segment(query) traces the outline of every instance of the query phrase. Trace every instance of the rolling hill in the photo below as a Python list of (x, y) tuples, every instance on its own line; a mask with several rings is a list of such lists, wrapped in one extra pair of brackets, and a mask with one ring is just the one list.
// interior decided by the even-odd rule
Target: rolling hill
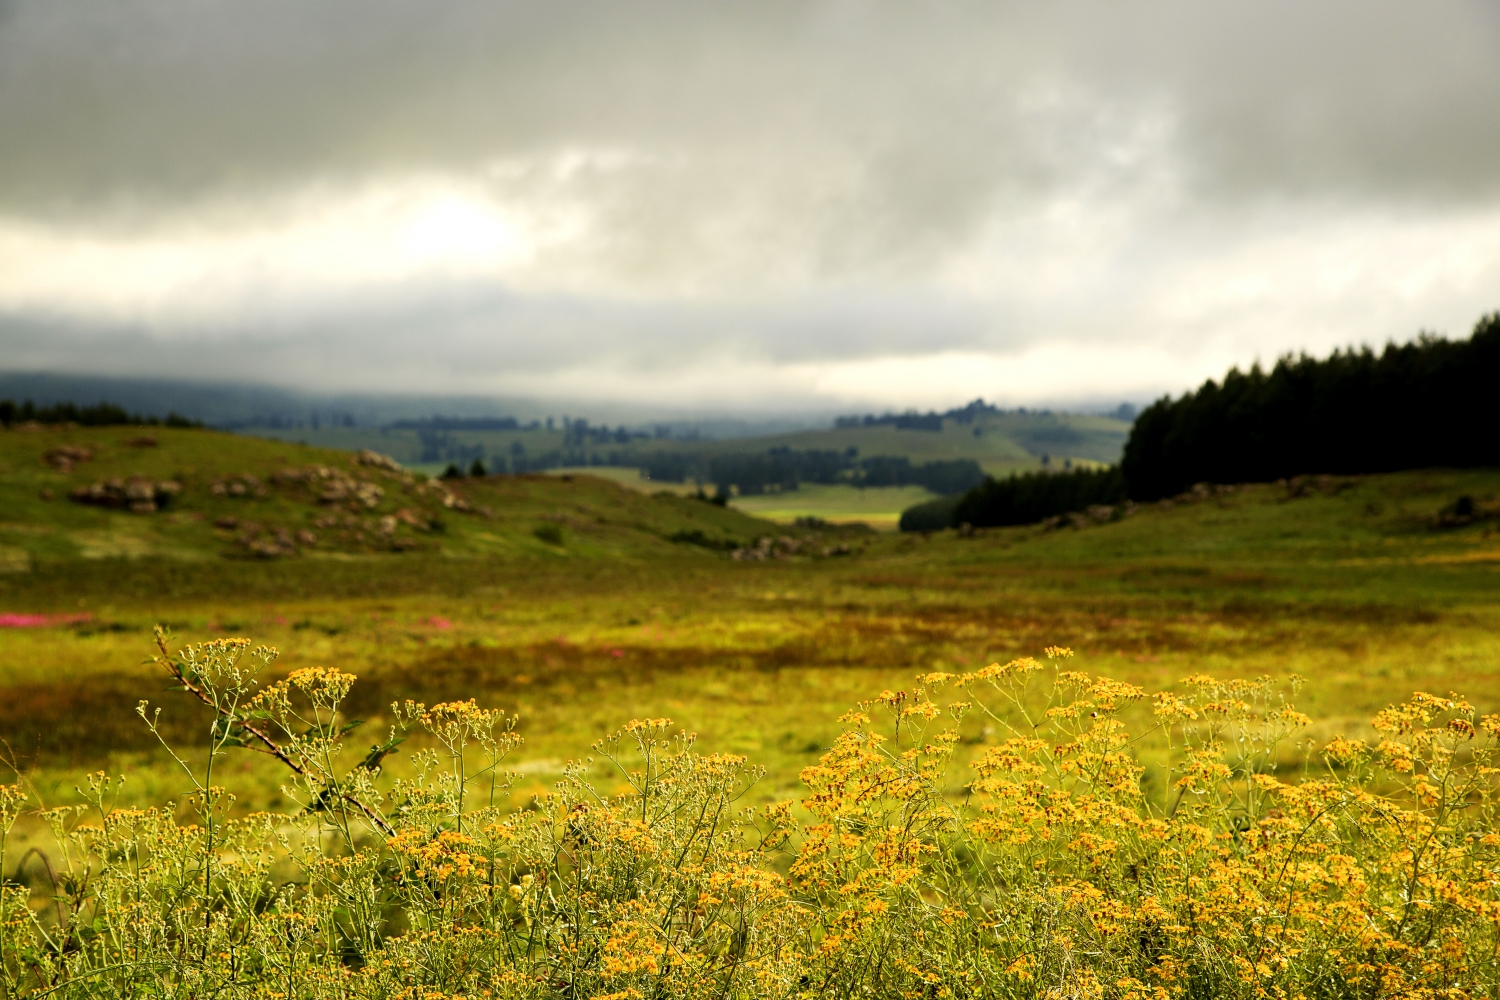
[(603, 555), (630, 558), (661, 552), (705, 554), (747, 544), (777, 528), (732, 509), (673, 494), (649, 495), (593, 476), (511, 476), (432, 481), (372, 452), (355, 453), (191, 429), (45, 427), (0, 431), (0, 571), (11, 578), (41, 564), (121, 558), (197, 563), (224, 559), (265, 562), (293, 560), (348, 563), (428, 554), (450, 560), (500, 555), (557, 561)]

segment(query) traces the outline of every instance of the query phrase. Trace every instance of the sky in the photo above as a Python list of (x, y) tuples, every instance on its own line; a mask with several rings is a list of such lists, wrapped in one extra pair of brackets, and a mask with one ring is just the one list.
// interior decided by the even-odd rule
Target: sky
[(708, 413), (953, 406), (978, 396), (1009, 406), (1138, 403), (1285, 353), (1409, 339), (1424, 330), (1459, 337), (1500, 304), (1500, 5), (1490, 0), (1251, 2), (622, 2), (463, 0), (0, 0), (0, 370), (242, 381), (316, 392), (405, 392), (604, 402)]

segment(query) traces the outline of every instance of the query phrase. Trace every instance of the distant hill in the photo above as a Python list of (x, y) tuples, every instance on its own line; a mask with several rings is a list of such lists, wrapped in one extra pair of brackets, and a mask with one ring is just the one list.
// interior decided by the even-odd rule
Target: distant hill
[(991, 474), (1039, 467), (1044, 457), (1055, 467), (1077, 462), (1111, 464), (1119, 460), (1131, 423), (1115, 417), (1036, 411), (991, 411), (964, 419), (946, 416), (925, 425), (932, 429), (905, 428), (894, 422), (840, 426), (826, 430), (804, 431), (732, 442), (736, 449), (758, 446), (814, 450), (842, 450), (855, 447), (861, 456), (902, 456), (915, 462), (948, 459), (973, 459)]
[[(969, 488), (983, 476), (1043, 469), (1057, 470), (1118, 462), (1130, 425), (1128, 413), (1106, 416), (1031, 410), (1002, 410), (979, 401), (945, 412), (844, 416), (823, 429), (798, 428), (796, 420), (704, 419), (610, 425), (584, 417), (526, 416), (498, 412), (494, 399), (303, 394), (265, 387), (172, 380), (128, 379), (0, 372), (0, 400), (33, 401), (41, 407), (73, 406), (151, 414), (177, 414), (247, 436), (345, 451), (376, 449), (419, 471), (434, 474), (452, 463), (466, 470), (477, 460), (490, 472), (522, 473), (565, 467), (607, 466), (642, 469), (649, 478), (669, 482), (700, 482), (755, 491), (807, 482), (886, 486), (922, 486), (944, 494)], [(521, 413), (538, 411), (528, 403)]]
[(351, 427), (367, 430), (400, 425), (441, 431), (472, 422), (493, 423), (509, 417), (524, 425), (534, 420), (544, 425), (550, 413), (559, 429), (566, 413), (582, 413), (595, 422), (603, 418), (677, 436), (727, 438), (761, 435), (826, 423), (829, 415), (807, 414), (755, 418), (671, 416), (646, 407), (614, 405), (591, 407), (584, 403), (487, 396), (379, 393), (304, 392), (264, 385), (184, 379), (98, 376), (0, 370), (0, 399), (31, 400), (42, 407), (63, 402), (84, 406), (107, 402), (132, 412), (164, 414), (172, 411), (221, 429), (269, 429), (285, 432)]
[(849, 455), (859, 459), (879, 457), (904, 458), (915, 464), (970, 459), (993, 476), (1048, 467), (1059, 469), (1078, 464), (1111, 464), (1119, 460), (1131, 423), (1117, 417), (1033, 411), (991, 411), (964, 417), (922, 417), (925, 427), (909, 429), (892, 421), (747, 437), (711, 439), (651, 434), (572, 421), (567, 425), (477, 429), (469, 422), (453, 421), (379, 428), (351, 427), (246, 428), (241, 432), (343, 449), (376, 448), (412, 465), (438, 468), (449, 462), (467, 465), (478, 459), (493, 471), (596, 465), (643, 467), (668, 456), (705, 465), (717, 456), (766, 454), (776, 449)]
[(650, 495), (590, 476), (512, 476), (437, 482), (381, 457), (242, 437), (215, 431), (158, 427), (59, 427), (20, 428), (0, 432), (0, 577), (13, 580), (39, 565), (121, 558), (195, 562), (212, 559), (262, 561), (400, 558), (421, 562), (425, 556), (560, 559), (594, 556), (716, 555), (786, 529), (690, 496)]

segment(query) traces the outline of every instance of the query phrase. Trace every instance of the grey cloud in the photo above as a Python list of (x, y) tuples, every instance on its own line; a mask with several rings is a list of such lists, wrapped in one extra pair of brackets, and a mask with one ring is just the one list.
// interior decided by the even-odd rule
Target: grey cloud
[[(1496, 191), (1495, 153), (1500, 152), (1500, 9), (1482, 0), (1437, 3), (1077, 4), (706, 4), (340, 0), (320, 2), (15, 0), (0, 34), (0, 201), (14, 211), (161, 202), (303, 182), (423, 169), (468, 171), (497, 156), (554, 151), (572, 146), (621, 146), (708, 159), (704, 180), (721, 199), (760, 198), (760, 209), (813, 210), (846, 222), (826, 251), (838, 257), (885, 256), (898, 239), (948, 238), (1008, 186), (1061, 183), (1114, 152), (1107, 122), (1092, 130), (1066, 113), (1051, 124), (1074, 144), (1053, 142), (1023, 99), (1053, 85), (1103, 105), (1165, 107), (1179, 117), (1181, 152), (1203, 186), (1344, 193), (1362, 189), (1456, 197)], [(689, 206), (708, 192), (684, 191)], [(683, 188), (669, 170), (659, 180)]]
[(994, 316), (963, 301), (912, 292), (826, 293), (747, 305), (601, 301), (569, 296), (517, 296), (478, 282), (445, 286), (387, 290), (349, 300), (272, 302), (249, 308), (211, 325), (184, 323), (168, 328), (150, 324), (89, 322), (36, 314), (0, 314), (0, 340), (6, 344), (6, 367), (21, 370), (55, 369), (137, 375), (164, 373), (341, 388), (460, 387), (469, 392), (513, 377), (561, 375), (589, 368), (656, 374), (732, 360), (769, 366), (901, 353), (918, 344), (928, 352), (986, 347)]
[[(215, 321), (171, 318), (155, 323), (40, 319), (41, 312), (0, 316), (5, 365), (250, 377), (324, 385), (443, 384), (576, 368), (583, 360), (649, 372), (733, 355), (774, 364), (958, 350), (1009, 352), (1049, 338), (1189, 342), (1262, 321), (1266, 354), (1302, 345), (1311, 326), (1376, 338), (1413, 333), (1410, 312), (1386, 311), (1393, 328), (1359, 328), (1386, 305), (1334, 302), (1312, 321), (1230, 304), (1158, 331), (1159, 298), (1199, 260), (1225, 260), (1306, 206), (1325, 217), (1492, 211), (1500, 193), (1500, 8), (1489, 0), (1153, 3), (653, 3), (340, 0), (0, 0), (0, 218), (123, 237), (186, 226), (235, 234), (300, 192), (334, 192), (425, 173), (485, 186), (507, 203), (585, 206), (593, 220), (587, 238), (555, 251), (569, 270), (600, 278), (597, 288), (542, 295), (484, 283), (411, 282), (320, 301), (316, 292), (257, 301)], [(960, 295), (946, 278), (968, 255), (1002, 265)], [(1038, 291), (1037, 263), (1078, 273)], [(1070, 210), (1099, 230), (1070, 244)], [(1478, 291), (1447, 298), (1470, 321)]]

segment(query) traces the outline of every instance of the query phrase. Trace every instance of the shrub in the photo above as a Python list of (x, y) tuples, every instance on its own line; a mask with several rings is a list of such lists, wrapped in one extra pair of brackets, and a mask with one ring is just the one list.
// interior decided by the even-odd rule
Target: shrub
[(954, 526), (954, 512), (964, 495), (941, 497), (915, 505), (903, 511), (899, 521), (899, 530), (903, 532), (930, 531), (938, 531)]
[[(616, 789), (606, 792), (592, 760), (569, 765), (553, 791), (512, 810), (504, 761), (520, 742), (512, 717), (465, 702), (393, 705), (391, 731), (357, 764), (341, 764), (351, 727), (339, 712), (355, 678), (332, 668), (301, 669), (270, 685), (258, 682), (275, 651), (228, 639), (171, 650), (160, 631), (158, 661), (181, 689), (213, 711), (207, 768), (199, 775), (181, 757), (196, 823), (177, 823), (174, 808), (114, 809), (115, 784), (101, 774), (87, 781), (86, 808), (43, 810), (59, 851), (44, 893), (8, 879), (0, 889), (0, 970), (7, 996), (440, 997), (800, 997), (1423, 998), (1495, 996), (1500, 836), (1493, 832), (1497, 721), (1457, 699), (1421, 694), (1376, 716), (1372, 743), (1337, 737), (1315, 751), (1302, 716), (1269, 681), (1218, 681), (1198, 675), (1153, 696), (1132, 685), (1065, 670), (1066, 649), (962, 674), (927, 674), (912, 691), (884, 692), (843, 717), (844, 729), (818, 763), (804, 770), (805, 798), (756, 810), (739, 804), (761, 773), (740, 756), (703, 754), (666, 719), (635, 720), (593, 746)], [(237, 747), (281, 760), (303, 806), (296, 815), (233, 815), (231, 794), (213, 783), (215, 762)], [(380, 764), (406, 737), (418, 744), (413, 778), (386, 781)], [(28, 798), (19, 786), (0, 788), (0, 830), (8, 834)], [(1155, 761), (1135, 755), (1147, 734), (1164, 748)], [(1147, 728), (1132, 738), (1125, 721), (1138, 717)], [(159, 715), (139, 707), (153, 733)]]
[(1001, 480), (987, 478), (984, 483), (964, 495), (953, 510), (952, 523), (968, 522), (977, 527), (1009, 526), (1038, 522), (1048, 517), (1083, 510), (1092, 505), (1114, 505), (1126, 500), (1125, 481), (1118, 466), (1096, 469), (1079, 469), (1059, 473), (1037, 472), (1015, 475)]
[(563, 545), (564, 539), (561, 527), (553, 523), (546, 523), (536, 527), (533, 531), (534, 537), (547, 544), (558, 546)]
[(687, 544), (719, 551), (731, 551), (740, 547), (742, 543), (732, 538), (711, 536), (699, 528), (679, 530), (666, 537), (668, 541), (678, 544)]

